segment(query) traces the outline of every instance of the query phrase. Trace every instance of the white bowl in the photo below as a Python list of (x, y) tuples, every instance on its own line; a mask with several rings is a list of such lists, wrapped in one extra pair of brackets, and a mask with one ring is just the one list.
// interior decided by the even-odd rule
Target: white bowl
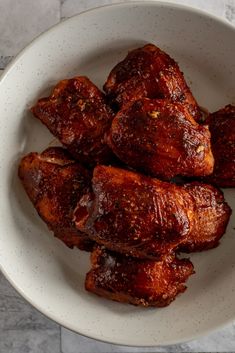
[[(33, 305), (44, 314), (66, 327), (84, 335), (97, 339), (119, 344), (146, 346), (164, 345), (177, 343), (198, 337), (235, 319), (235, 250), (234, 217), (231, 217), (230, 224), (220, 246), (213, 250), (190, 256), (195, 266), (196, 273), (188, 282), (188, 290), (167, 308), (159, 309), (146, 309), (108, 301), (86, 292), (84, 288), (84, 279), (89, 266), (89, 254), (67, 248), (49, 232), (46, 226), (39, 218), (28, 199), (17, 177), (17, 167), (20, 157), (27, 152), (44, 149), (53, 138), (45, 128), (28, 113), (28, 109), (35, 100), (61, 79), (75, 75), (86, 75), (101, 87), (112, 67), (126, 55), (127, 51), (148, 42), (152, 42), (164, 49), (178, 61), (199, 103), (213, 111), (235, 101), (235, 29), (226, 22), (194, 9), (172, 4), (148, 1), (143, 3), (127, 3), (95, 9), (81, 14), (61, 23), (42, 35), (30, 44), (11, 64), (2, 77), (0, 85), (0, 143), (1, 147), (0, 164), (0, 259), (2, 271), (15, 288)], [(224, 192), (231, 207), (235, 206), (235, 190), (229, 189)]]

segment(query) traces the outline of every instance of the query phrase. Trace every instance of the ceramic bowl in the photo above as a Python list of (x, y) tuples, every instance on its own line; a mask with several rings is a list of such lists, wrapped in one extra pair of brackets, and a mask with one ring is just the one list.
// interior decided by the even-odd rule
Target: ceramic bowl
[[(1, 79), (0, 86), (0, 191), (0, 262), (3, 273), (22, 296), (43, 313), (60, 324), (79, 333), (96, 339), (119, 344), (142, 346), (166, 345), (194, 339), (226, 324), (235, 319), (235, 228), (233, 215), (219, 247), (209, 251), (190, 255), (196, 271), (188, 282), (188, 290), (180, 296), (168, 307), (160, 309), (147, 309), (109, 301), (88, 293), (84, 288), (84, 277), (89, 268), (89, 257), (87, 253), (66, 248), (60, 241), (54, 238), (31, 205), (17, 177), (17, 168), (20, 157), (30, 151), (41, 151), (54, 139), (44, 126), (30, 115), (28, 110), (37, 98), (45, 94), (59, 80), (76, 75), (86, 75), (101, 88), (112, 67), (125, 56), (128, 50), (141, 46), (149, 42), (155, 43), (177, 60), (200, 105), (214, 111), (229, 103), (235, 103), (235, 29), (226, 22), (197, 10), (173, 4), (147, 1), (121, 4), (99, 8), (83, 13), (59, 24), (37, 38), (13, 60)], [(235, 190), (227, 189), (224, 194), (231, 207), (235, 207)]]

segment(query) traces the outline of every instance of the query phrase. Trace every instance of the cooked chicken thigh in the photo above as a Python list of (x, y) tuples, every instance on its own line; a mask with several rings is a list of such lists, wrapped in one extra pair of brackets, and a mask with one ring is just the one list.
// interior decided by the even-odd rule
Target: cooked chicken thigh
[(75, 211), (75, 220), (78, 230), (85, 233), (93, 240), (111, 250), (136, 257), (153, 259), (157, 260), (170, 253), (181, 250), (193, 251), (206, 249), (216, 246), (224, 233), (230, 216), (230, 208), (225, 202), (222, 193), (212, 186), (200, 183), (187, 184), (180, 186), (144, 176), (127, 170), (103, 166), (97, 166), (94, 170), (92, 182), (92, 192), (81, 198)]
[(61, 81), (55, 87), (49, 97), (39, 99), (36, 105), (31, 109), (33, 113), (61, 142), (78, 161), (93, 165), (107, 162), (111, 159), (112, 153), (104, 141), (104, 135), (109, 128), (113, 117), (113, 113), (106, 103), (102, 93), (87, 77), (77, 77)]
[(208, 127), (196, 123), (187, 110), (182, 104), (172, 102), (164, 99), (159, 100), (144, 98), (126, 106), (118, 112), (113, 121), (111, 127), (107, 140), (114, 153), (125, 163), (129, 166), (146, 173), (166, 180), (178, 175), (185, 176), (204, 176), (212, 173), (214, 164), (214, 160), (211, 149), (210, 134)]
[(92, 267), (91, 271), (86, 276), (85, 286), (87, 290), (100, 296), (116, 301), (129, 303), (142, 306), (154, 306), (163, 307), (169, 305), (176, 297), (180, 293), (185, 291), (186, 287), (185, 283), (188, 278), (193, 272), (193, 264), (187, 259), (178, 259), (173, 255), (169, 255), (158, 261), (135, 259), (127, 256), (109, 252), (106, 249), (96, 248), (91, 255)]
[(73, 212), (76, 205), (83, 194), (88, 192), (90, 188), (90, 181), (91, 177), (89, 172), (83, 167), (74, 161), (68, 153), (62, 147), (50, 147), (40, 154), (36, 153), (31, 153), (25, 156), (21, 161), (19, 167), (19, 176), (28, 195), (40, 216), (54, 233), (54, 235), (63, 241), (67, 246), (71, 248), (75, 246), (81, 249), (90, 250), (93, 244), (85, 234), (76, 229), (73, 219)]
[(195, 120), (199, 121), (201, 118), (201, 113), (196, 101), (191, 92), (177, 63), (167, 54), (153, 44), (148, 44), (143, 47), (130, 51), (125, 59), (119, 63), (112, 69), (104, 86), (104, 89), (112, 103), (120, 108), (131, 101), (145, 97), (152, 98), (165, 98), (182, 104), (186, 106), (189, 112)]
[(235, 106), (227, 105), (226, 107), (208, 116), (205, 123), (209, 125), (209, 128), (211, 133), (212, 149), (215, 160), (214, 173), (206, 179), (206, 180), (220, 187), (235, 187)]

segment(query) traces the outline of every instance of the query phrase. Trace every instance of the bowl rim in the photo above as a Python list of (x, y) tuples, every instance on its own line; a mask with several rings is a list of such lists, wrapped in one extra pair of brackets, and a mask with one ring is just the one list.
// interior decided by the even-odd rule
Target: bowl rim
[(36, 36), (23, 48), (17, 54), (4, 69), (0, 77), (0, 84), (2, 83), (9, 73), (15, 64), (24, 54), (28, 50), (34, 45), (37, 40), (45, 36), (49, 33), (51, 33), (57, 29), (57, 27), (62, 27), (66, 22), (74, 20), (78, 17), (90, 13), (94, 12), (103, 11), (110, 8), (127, 7), (134, 5), (135, 6), (143, 6), (143, 7), (147, 5), (152, 6), (161, 6), (171, 8), (175, 8), (180, 9), (198, 14), (213, 20), (220, 23), (233, 30), (235, 30), (235, 26), (226, 19), (219, 16), (211, 13), (203, 9), (203, 10), (193, 6), (184, 4), (175, 3), (168, 0), (167, 1), (161, 0), (129, 0), (126, 2), (120, 2), (93, 7), (84, 11), (80, 12), (69, 17), (64, 20), (57, 23), (47, 29)]
[[(126, 2), (119, 2), (112, 4), (108, 4), (94, 7), (76, 14), (52, 26), (38, 35), (23, 48), (6, 67), (0, 77), (0, 85), (3, 83), (19, 59), (40, 39), (57, 30), (57, 27), (62, 27), (68, 22), (73, 21), (80, 17), (89, 13), (105, 12), (111, 8), (117, 8), (134, 6), (141, 7), (151, 6), (156, 7), (176, 8), (180, 10), (187, 11), (207, 18), (223, 25), (234, 31), (235, 35), (235, 26), (225, 19), (209, 12), (190, 5), (180, 4), (172, 2), (169, 0), (165, 1), (161, 0), (129, 0)], [(165, 347), (189, 342), (190, 341), (199, 339), (206, 336), (214, 331), (219, 330), (234, 322), (234, 319), (228, 319), (222, 324), (216, 324), (212, 325), (202, 333), (195, 333), (189, 337), (185, 337), (185, 339), (175, 339), (167, 343), (165, 342), (161, 342), (157, 345), (153, 344), (139, 344), (137, 345), (130, 343), (125, 339), (119, 339), (118, 342), (114, 342), (109, 338), (101, 337), (95, 333), (92, 334), (82, 329), (78, 332), (74, 324), (68, 325), (64, 323), (62, 318), (58, 318), (55, 314), (46, 312), (46, 309), (42, 308), (27, 295), (22, 288), (15, 283), (8, 274), (7, 270), (4, 269), (0, 262), (0, 270), (6, 279), (21, 296), (31, 305), (42, 314), (46, 317), (62, 326), (63, 327), (75, 333), (91, 339), (97, 340), (97, 341), (114, 345), (119, 345), (129, 347), (158, 347), (160, 346)]]

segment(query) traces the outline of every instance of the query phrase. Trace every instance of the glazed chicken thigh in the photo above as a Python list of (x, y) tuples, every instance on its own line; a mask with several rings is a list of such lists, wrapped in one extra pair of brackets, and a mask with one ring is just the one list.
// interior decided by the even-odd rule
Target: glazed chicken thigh
[(148, 174), (167, 180), (178, 175), (185, 176), (203, 176), (211, 174), (213, 170), (214, 161), (211, 148), (209, 127), (197, 124), (183, 105), (163, 99), (159, 100), (144, 98), (126, 106), (118, 112), (113, 121), (111, 127), (107, 140), (114, 153), (125, 163), (129, 166)]
[(92, 243), (85, 234), (77, 230), (73, 221), (73, 212), (76, 205), (82, 195), (90, 190), (90, 173), (83, 167), (73, 160), (66, 150), (60, 147), (50, 147), (40, 154), (36, 153), (31, 153), (25, 156), (21, 161), (19, 167), (19, 176), (26, 191), (35, 208), (40, 216), (48, 226), (54, 233), (54, 235), (64, 242), (69, 247), (77, 247), (84, 250), (91, 250)]
[(205, 122), (209, 127), (211, 133), (212, 149), (215, 161), (214, 171), (212, 175), (208, 176), (206, 180), (220, 187), (235, 187), (235, 106), (227, 105), (226, 107), (208, 116)]
[(97, 166), (94, 171), (92, 182), (92, 188), (93, 192), (86, 195), (81, 198), (75, 211), (75, 223), (79, 230), (88, 234), (91, 239), (111, 250), (137, 257), (143, 258), (158, 259), (165, 255), (182, 248), (188, 251), (193, 251), (207, 249), (218, 245), (219, 240), (224, 233), (230, 216), (230, 207), (225, 203), (222, 193), (210, 185), (200, 183), (188, 184), (181, 186), (151, 178), (129, 171), (112, 167)]
[(193, 272), (193, 264), (187, 259), (178, 259), (173, 255), (169, 255), (158, 261), (136, 259), (122, 255), (109, 252), (106, 249), (96, 248), (91, 255), (92, 267), (91, 271), (86, 276), (85, 286), (87, 290), (103, 297), (121, 302), (125, 302), (142, 306), (156, 306), (161, 307), (169, 305), (179, 293), (184, 292), (186, 288), (185, 283), (188, 278)]
[(49, 97), (39, 99), (36, 105), (31, 109), (33, 113), (41, 122), (47, 126), (51, 133), (55, 135), (68, 150), (78, 162), (83, 162), (92, 165), (100, 163), (104, 163), (110, 160), (112, 153), (104, 141), (104, 134), (110, 127), (113, 116), (111, 109), (107, 105), (102, 93), (87, 77), (74, 77), (76, 78), (63, 80), (56, 85)]
[(186, 106), (189, 112), (195, 120), (199, 121), (201, 117), (200, 110), (184, 78), (183, 74), (180, 70), (178, 64), (167, 54), (153, 44), (148, 44), (143, 47), (130, 51), (125, 59), (119, 63), (112, 69), (104, 86), (104, 89), (108, 96), (110, 101), (119, 108), (133, 100), (137, 100), (144, 97), (153, 98), (163, 98), (168, 99)]

